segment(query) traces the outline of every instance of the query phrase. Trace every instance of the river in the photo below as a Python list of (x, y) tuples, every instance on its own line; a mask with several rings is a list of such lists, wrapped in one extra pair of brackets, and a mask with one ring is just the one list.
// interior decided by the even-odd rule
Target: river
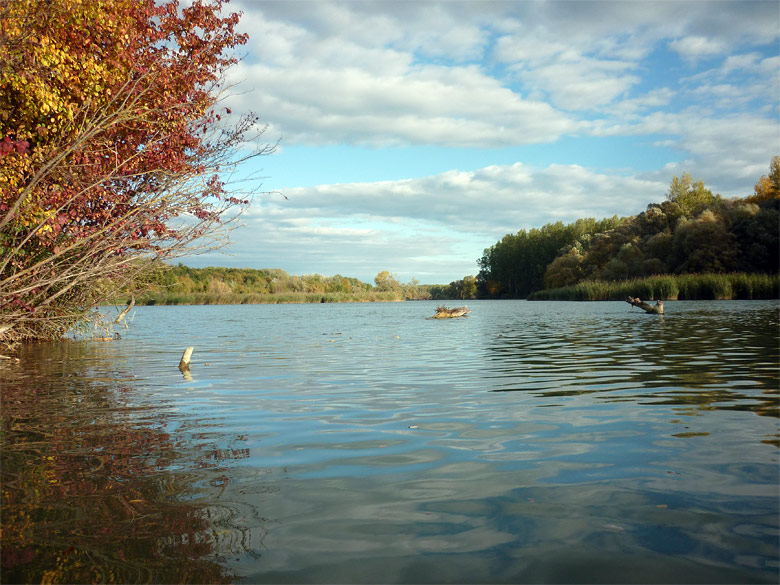
[[(667, 302), (665, 316), (649, 315), (624, 303), (472, 301), (468, 318), (432, 321), (436, 302), (292, 305), (138, 307), (118, 341), (68, 341), (24, 347), (19, 362), (2, 364), (2, 582), (475, 583), (777, 583), (779, 574), (778, 413), (780, 305), (775, 301)], [(195, 346), (190, 372), (182, 374), (176, 366), (186, 346)]]

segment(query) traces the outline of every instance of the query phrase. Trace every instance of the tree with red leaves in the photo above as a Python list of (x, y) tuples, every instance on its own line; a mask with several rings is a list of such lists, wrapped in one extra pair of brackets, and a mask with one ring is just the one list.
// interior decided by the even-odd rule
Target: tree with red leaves
[(255, 116), (234, 116), (229, 108), (219, 107), (225, 94), (224, 71), (237, 60), (234, 52), (247, 38), (236, 31), (239, 14), (222, 14), (226, 0), (197, 0), (182, 8), (177, 1), (133, 0), (63, 0), (15, 0), (0, 8), (0, 263), (0, 345), (22, 340), (56, 338), (84, 318), (107, 295), (137, 278), (139, 273), (165, 259), (219, 245), (240, 211), (248, 204), (248, 194), (225, 187), (235, 167), (249, 158), (270, 153), (274, 147), (255, 142), (262, 133)]

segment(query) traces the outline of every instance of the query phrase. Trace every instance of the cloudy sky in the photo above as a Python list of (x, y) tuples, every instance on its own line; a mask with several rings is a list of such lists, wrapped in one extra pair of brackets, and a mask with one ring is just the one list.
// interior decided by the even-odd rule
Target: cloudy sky
[(634, 214), (663, 199), (671, 178), (687, 170), (723, 196), (746, 196), (780, 150), (780, 3), (770, 1), (541, 1), (359, 2), (233, 0), (229, 8), (243, 11), (242, 30), (251, 34), (242, 62), (230, 71), (230, 81), (238, 84), (227, 105), (239, 112), (254, 111), (268, 124), (267, 141), (282, 140), (276, 154), (258, 159), (243, 171), (263, 177), (262, 190), (283, 192), (257, 197), (226, 253), (186, 259), (186, 264), (286, 269), (290, 274), (340, 274), (371, 282), (379, 271), (388, 270), (404, 282), (446, 283), (478, 271), (477, 258), (506, 233), (579, 218)]

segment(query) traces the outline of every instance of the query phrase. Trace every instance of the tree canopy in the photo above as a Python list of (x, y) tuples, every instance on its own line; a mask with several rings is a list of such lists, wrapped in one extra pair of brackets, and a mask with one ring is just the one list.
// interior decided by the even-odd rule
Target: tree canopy
[(690, 173), (684, 172), (681, 177), (674, 177), (671, 182), (669, 190), (666, 196), (668, 200), (678, 204), (683, 214), (688, 215), (698, 209), (703, 208), (713, 203), (715, 198), (711, 191), (707, 189), (701, 179), (694, 181)]
[(160, 2), (153, 0), (70, 0), (63, 2), (16, 0), (0, 7), (0, 176), (0, 340), (55, 337), (81, 318), (105, 292), (96, 290), (96, 282), (120, 284), (134, 277), (134, 269), (148, 264), (131, 261), (140, 256), (166, 259), (200, 244), (217, 244), (218, 238), (208, 241), (248, 200), (225, 188), (225, 177), (243, 158), (269, 152), (266, 146), (240, 152), (252, 135), (257, 120), (252, 116), (235, 118), (228, 108), (219, 108), (224, 71), (236, 61), (233, 50), (247, 40), (235, 30), (240, 15), (223, 13), (223, 0), (195, 1), (181, 8), (175, 0)]

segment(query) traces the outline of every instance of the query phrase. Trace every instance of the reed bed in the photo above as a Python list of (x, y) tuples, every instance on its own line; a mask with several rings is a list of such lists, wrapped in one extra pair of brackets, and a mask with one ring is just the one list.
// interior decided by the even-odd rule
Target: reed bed
[(574, 285), (553, 289), (538, 291), (529, 295), (528, 300), (572, 300), (581, 301), (624, 300), (629, 296), (650, 300), (720, 300), (743, 299), (780, 299), (780, 274), (754, 274), (740, 273), (722, 274), (708, 273), (704, 274), (660, 275), (621, 281), (586, 280)]

